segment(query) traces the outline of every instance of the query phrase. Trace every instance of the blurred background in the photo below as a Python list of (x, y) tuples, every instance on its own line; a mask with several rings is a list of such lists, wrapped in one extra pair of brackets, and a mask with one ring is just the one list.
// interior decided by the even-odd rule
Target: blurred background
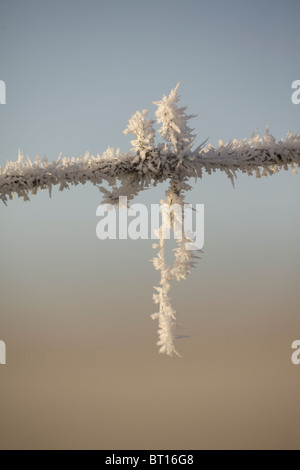
[[(28, 202), (16, 199), (0, 207), (1, 226), (0, 237), (0, 339), (7, 343), (7, 364), (0, 367), (0, 448), (199, 449), (230, 448), (298, 448), (300, 367), (291, 364), (292, 340), (300, 339), (299, 294), (300, 257), (299, 176), (283, 170), (274, 176), (260, 179), (239, 174), (234, 188), (224, 174), (204, 175), (203, 179), (192, 183), (192, 189), (186, 196), (186, 202), (205, 205), (205, 246), (201, 259), (186, 281), (173, 284), (172, 304), (178, 314), (179, 333), (189, 337), (177, 340), (176, 347), (182, 358), (158, 355), (156, 322), (149, 317), (158, 309), (152, 300), (153, 289), (160, 279), (150, 260), (154, 255), (151, 240), (99, 240), (96, 236), (96, 207), (102, 202), (99, 190), (89, 184), (62, 192), (55, 188), (51, 200), (47, 192), (40, 192)], [(6, 105), (0, 105), (0, 165), (17, 158), (18, 147), (32, 157), (37, 153), (54, 161), (60, 152), (69, 157), (82, 155), (85, 150), (101, 154), (109, 145), (129, 151), (130, 139), (122, 134), (130, 115), (138, 109), (156, 110), (152, 103), (181, 81), (182, 105), (188, 104), (190, 113), (199, 114), (193, 121), (199, 143), (209, 136), (214, 146), (219, 140), (249, 137), (257, 127), (263, 132), (267, 123), (277, 139), (300, 130), (300, 107), (291, 103), (291, 81), (300, 79), (296, 56), (300, 35), (297, 22), (300, 11), (299, 1), (159, 1), (4, 1), (0, 4), (0, 79), (6, 81)], [(134, 202), (158, 203), (169, 186), (165, 183), (138, 195)]]

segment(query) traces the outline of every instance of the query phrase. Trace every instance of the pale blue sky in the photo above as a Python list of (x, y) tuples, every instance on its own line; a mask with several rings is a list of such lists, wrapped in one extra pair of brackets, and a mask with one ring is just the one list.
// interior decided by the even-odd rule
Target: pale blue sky
[(267, 123), (276, 138), (283, 137), (290, 128), (294, 133), (300, 129), (300, 107), (291, 104), (291, 82), (300, 78), (298, 51), (300, 40), (299, 22), (300, 4), (298, 0), (278, 1), (227, 1), (129, 0), (89, 1), (0, 0), (0, 79), (5, 80), (7, 87), (7, 104), (0, 107), (0, 125), (1, 131), (0, 162), (1, 166), (7, 159), (16, 160), (18, 147), (28, 154), (45, 154), (52, 161), (61, 150), (64, 155), (78, 155), (88, 149), (93, 153), (102, 152), (110, 145), (127, 151), (130, 147), (129, 138), (122, 134), (129, 116), (137, 109), (149, 108), (152, 114), (155, 108), (151, 101), (157, 100), (181, 79), (182, 104), (188, 104), (190, 112), (199, 115), (193, 122), (199, 141), (209, 136), (212, 142), (234, 138), (249, 137), (256, 126), (262, 131)]

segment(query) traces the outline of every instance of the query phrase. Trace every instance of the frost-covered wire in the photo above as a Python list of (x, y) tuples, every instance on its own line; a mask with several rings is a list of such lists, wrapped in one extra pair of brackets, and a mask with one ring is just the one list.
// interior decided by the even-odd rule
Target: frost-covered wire
[(39, 189), (48, 189), (51, 196), (52, 186), (58, 186), (61, 191), (71, 186), (90, 182), (96, 186), (106, 182), (112, 187), (118, 180), (122, 187), (130, 193), (131, 184), (138, 190), (173, 177), (181, 179), (195, 177), (202, 177), (203, 172), (210, 174), (217, 170), (225, 172), (233, 184), (238, 171), (257, 177), (271, 175), (283, 168), (287, 170), (290, 166), (294, 173), (300, 164), (300, 132), (294, 135), (288, 132), (287, 137), (278, 141), (271, 135), (267, 126), (265, 135), (253, 134), (251, 138), (240, 141), (236, 139), (226, 143), (219, 141), (218, 146), (206, 145), (206, 140), (195, 149), (191, 150), (196, 139), (186, 121), (192, 117), (185, 114), (186, 107), (177, 108), (178, 94), (178, 84), (168, 97), (164, 96), (161, 101), (155, 102), (158, 108), (155, 114), (158, 121), (161, 125), (160, 134), (166, 141), (165, 145), (158, 143), (155, 147), (153, 123), (152, 119), (146, 119), (147, 111), (137, 112), (130, 118), (125, 134), (131, 133), (136, 137), (132, 142), (134, 152), (121, 153), (120, 149), (115, 150), (110, 147), (101, 155), (92, 156), (87, 152), (79, 158), (70, 158), (59, 156), (57, 160), (51, 163), (45, 157), (41, 160), (37, 155), (33, 161), (19, 150), (17, 162), (8, 161), (4, 167), (0, 167), (0, 199), (5, 203), (16, 195), (28, 201), (30, 194), (36, 194)]

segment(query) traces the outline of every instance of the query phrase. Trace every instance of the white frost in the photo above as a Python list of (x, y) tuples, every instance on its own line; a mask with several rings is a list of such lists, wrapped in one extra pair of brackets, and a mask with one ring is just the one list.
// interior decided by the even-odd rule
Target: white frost
[(88, 180), (96, 185), (106, 182), (111, 186), (115, 185), (117, 179), (130, 198), (131, 187), (133, 187), (131, 198), (147, 186), (175, 177), (181, 179), (193, 177), (201, 177), (203, 170), (210, 174), (217, 170), (224, 171), (233, 183), (237, 170), (257, 177), (271, 175), (282, 168), (287, 169), (291, 167), (294, 173), (300, 164), (300, 133), (293, 135), (289, 131), (285, 140), (276, 141), (267, 128), (264, 136), (260, 137), (258, 132), (249, 139), (240, 140), (235, 139), (227, 143), (220, 141), (216, 148), (204, 142), (192, 151), (192, 147), (196, 139), (187, 123), (190, 116), (185, 115), (186, 107), (177, 108), (179, 83), (171, 92), (168, 97), (164, 96), (161, 101), (155, 102), (158, 107), (156, 114), (157, 121), (161, 124), (160, 134), (166, 140), (165, 144), (154, 144), (153, 120), (146, 119), (147, 110), (135, 113), (130, 119), (124, 134), (131, 133), (136, 137), (132, 142), (134, 152), (122, 154), (119, 148), (116, 152), (110, 146), (102, 155), (90, 156), (88, 152), (78, 158), (68, 158), (59, 156), (52, 164), (44, 157), (41, 161), (37, 155), (34, 162), (19, 150), (17, 162), (8, 161), (4, 167), (0, 167), (0, 199), (5, 203), (16, 195), (28, 201), (30, 193), (35, 194), (40, 189), (48, 189), (50, 194), (53, 186), (59, 185), (59, 189), (63, 190), (71, 185), (85, 184)]

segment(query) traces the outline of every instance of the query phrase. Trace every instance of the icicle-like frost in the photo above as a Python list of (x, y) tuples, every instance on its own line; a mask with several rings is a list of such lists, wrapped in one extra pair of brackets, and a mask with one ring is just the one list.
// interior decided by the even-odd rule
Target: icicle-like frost
[[(161, 272), (160, 285), (154, 289), (156, 290), (153, 296), (154, 302), (159, 305), (159, 311), (150, 316), (158, 321), (158, 334), (159, 338), (157, 345), (160, 347), (159, 352), (164, 353), (170, 356), (176, 355), (180, 356), (175, 347), (176, 331), (176, 313), (171, 304), (171, 299), (169, 295), (172, 281), (180, 281), (186, 278), (192, 268), (196, 266), (196, 260), (200, 258), (197, 253), (186, 249), (186, 243), (191, 241), (183, 234), (181, 239), (177, 239), (177, 248), (174, 249), (174, 254), (175, 260), (172, 268), (167, 265), (165, 254), (165, 242), (163, 236), (164, 215), (170, 218), (170, 226), (174, 229), (176, 222), (176, 212), (172, 210), (166, 211), (162, 216), (163, 221), (162, 225), (159, 229), (159, 244), (154, 244), (153, 249), (159, 248), (158, 254), (152, 260), (155, 269)], [(167, 201), (162, 204), (163, 210), (167, 208), (175, 208), (175, 204), (180, 206), (183, 214), (184, 198), (181, 191), (189, 188), (183, 180), (176, 183), (172, 179), (170, 188), (166, 193)], [(183, 217), (180, 222), (183, 226)]]

